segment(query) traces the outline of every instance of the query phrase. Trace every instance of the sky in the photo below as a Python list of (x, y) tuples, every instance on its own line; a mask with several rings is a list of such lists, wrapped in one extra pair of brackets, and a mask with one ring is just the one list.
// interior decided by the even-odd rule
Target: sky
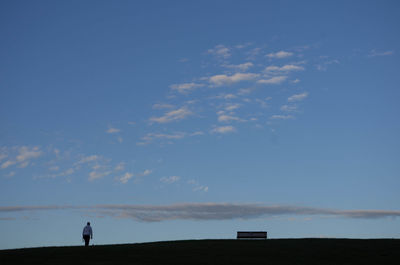
[(400, 5), (397, 1), (18, 1), (0, 1), (0, 249), (47, 246), (80, 245), (83, 226), (90, 220), (93, 229), (95, 245), (189, 239), (236, 238), (236, 231), (267, 231), (270, 238), (335, 237), (346, 238), (400, 238), (400, 122), (400, 72), (399, 47)]

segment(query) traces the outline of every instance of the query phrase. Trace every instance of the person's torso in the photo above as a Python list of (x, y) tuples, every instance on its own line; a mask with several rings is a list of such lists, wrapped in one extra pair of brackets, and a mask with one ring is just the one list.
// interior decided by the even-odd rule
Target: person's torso
[(90, 235), (91, 233), (91, 227), (89, 226), (85, 226), (83, 232), (84, 235)]

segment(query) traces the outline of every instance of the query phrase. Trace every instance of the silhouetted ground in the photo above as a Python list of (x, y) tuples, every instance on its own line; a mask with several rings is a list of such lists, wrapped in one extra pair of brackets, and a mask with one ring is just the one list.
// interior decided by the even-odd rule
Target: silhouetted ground
[(336, 264), (372, 264), (376, 265), (391, 264), (400, 264), (400, 239), (373, 239), (369, 240), (353, 239), (269, 239), (267, 240), (198, 240), (162, 242), (135, 244), (92, 246), (88, 248), (80, 247), (53, 247), (7, 250), (0, 251), (0, 264), (50, 264), (54, 265), (63, 264), (184, 264), (211, 264), (220, 265), (243, 264), (247, 265), (254, 264), (285, 264), (296, 265), (305, 264), (309, 265), (314, 264), (323, 265)]

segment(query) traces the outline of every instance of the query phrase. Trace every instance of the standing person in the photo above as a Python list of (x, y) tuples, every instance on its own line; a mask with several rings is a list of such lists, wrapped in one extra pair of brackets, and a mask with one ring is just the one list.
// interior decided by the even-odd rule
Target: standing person
[(82, 234), (82, 236), (85, 242), (85, 246), (88, 246), (89, 244), (90, 239), (93, 239), (93, 234), (91, 226), (90, 227), (90, 222), (87, 222), (87, 224), (84, 228)]

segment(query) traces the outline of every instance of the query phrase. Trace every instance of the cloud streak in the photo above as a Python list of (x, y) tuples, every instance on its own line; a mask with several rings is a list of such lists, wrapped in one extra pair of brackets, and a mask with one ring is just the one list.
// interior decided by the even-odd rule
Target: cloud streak
[(174, 84), (170, 86), (171, 89), (178, 92), (182, 94), (185, 94), (190, 92), (196, 89), (197, 88), (204, 86), (203, 84), (199, 84), (195, 83), (191, 82), (193, 83)]
[(308, 97), (308, 93), (306, 92), (299, 94), (295, 94), (289, 97), (288, 98), (288, 102), (298, 102), (303, 100)]
[(246, 81), (253, 80), (259, 76), (259, 74), (251, 73), (236, 73), (234, 74), (229, 76), (224, 74), (219, 75), (215, 75), (209, 78), (209, 82), (214, 85), (216, 86), (229, 85), (243, 81)]
[[(14, 157), (16, 158), (11, 158), (1, 164), (0, 168), (5, 169), (9, 167), (14, 165), (18, 165), (18, 167), (23, 168), (27, 167), (30, 164), (31, 160), (36, 159), (43, 155), (43, 151), (40, 150), (40, 147), (36, 146), (32, 147), (25, 146), (22, 146), (17, 148), (18, 147), (12, 148), (18, 150), (18, 154)], [(0, 154), (1, 159), (0, 160), (2, 160), (8, 157), (7, 150), (3, 147)]]
[(364, 219), (393, 218), (400, 217), (400, 210), (339, 210), (298, 206), (280, 205), (245, 204), (225, 203), (182, 203), (184, 204), (160, 205), (115, 205), (77, 206), (6, 206), (0, 207), (0, 214), (7, 214), (19, 212), (24, 212), (60, 210), (83, 210), (89, 212), (96, 213), (115, 218), (125, 218), (143, 222), (158, 222), (172, 220), (193, 220), (197, 221), (216, 220), (251, 219), (269, 216), (279, 216), (283, 215), (296, 216), (300, 215), (311, 216), (326, 216), (342, 218)]
[(280, 84), (284, 82), (287, 78), (287, 76), (277, 76), (267, 79), (262, 79), (257, 81), (257, 83), (262, 84)]
[(188, 116), (193, 114), (190, 110), (185, 107), (183, 107), (181, 108), (167, 112), (162, 116), (158, 117), (154, 117), (150, 118), (151, 123), (152, 122), (161, 123), (167, 123), (181, 120), (187, 117)]
[(280, 59), (289, 57), (293, 55), (293, 53), (284, 51), (283, 50), (275, 53), (270, 53), (266, 55), (267, 57), (271, 58), (275, 58)]

